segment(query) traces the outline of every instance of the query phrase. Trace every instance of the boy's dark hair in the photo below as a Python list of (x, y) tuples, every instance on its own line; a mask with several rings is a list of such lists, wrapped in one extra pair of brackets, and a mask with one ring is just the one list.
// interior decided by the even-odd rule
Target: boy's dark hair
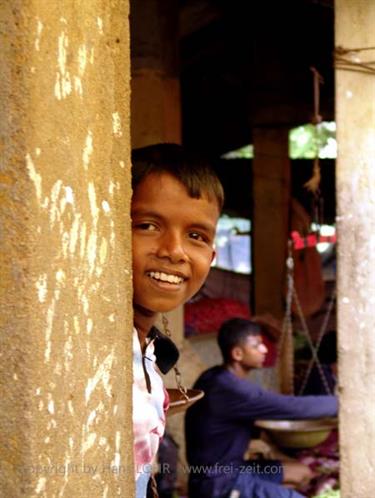
[(168, 143), (163, 143), (132, 150), (132, 187), (134, 191), (144, 178), (152, 173), (169, 173), (184, 185), (189, 195), (193, 198), (200, 199), (205, 193), (209, 199), (217, 202), (220, 212), (223, 206), (224, 200), (223, 188), (216, 174), (207, 163), (188, 153), (180, 145)]
[(221, 326), (218, 333), (218, 344), (222, 354), (224, 362), (226, 363), (231, 361), (231, 352), (235, 346), (242, 345), (246, 340), (248, 336), (256, 336), (261, 335), (261, 328), (256, 322), (242, 318), (233, 318), (224, 322)]

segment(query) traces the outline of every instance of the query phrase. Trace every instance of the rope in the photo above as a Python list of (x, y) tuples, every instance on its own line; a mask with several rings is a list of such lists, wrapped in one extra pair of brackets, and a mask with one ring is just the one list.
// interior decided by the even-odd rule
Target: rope
[(375, 51), (375, 47), (365, 47), (349, 49), (339, 46), (334, 49), (334, 65), (335, 69), (339, 69), (349, 71), (357, 72), (375, 75), (375, 60), (363, 61), (359, 60), (358, 53), (366, 51)]
[(310, 67), (311, 72), (312, 70), (313, 76), (314, 99), (314, 107), (313, 124), (317, 124), (321, 122), (322, 121), (322, 117), (320, 114), (320, 85), (324, 83), (324, 81), (322, 77), (315, 67)]
[(313, 170), (313, 175), (304, 185), (305, 188), (313, 193), (317, 197), (319, 197), (319, 187), (321, 178), (320, 167), (319, 153), (318, 132), (318, 124), (322, 122), (322, 117), (320, 114), (320, 85), (324, 83), (324, 81), (322, 77), (315, 67), (309, 67), (313, 74), (313, 90), (314, 112), (312, 120), (312, 124), (316, 127), (314, 128), (315, 142), (315, 154)]

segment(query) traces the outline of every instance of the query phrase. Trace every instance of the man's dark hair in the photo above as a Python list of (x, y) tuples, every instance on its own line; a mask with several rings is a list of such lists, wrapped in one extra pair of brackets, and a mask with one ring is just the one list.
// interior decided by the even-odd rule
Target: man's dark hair
[(221, 326), (218, 333), (218, 344), (222, 354), (224, 362), (226, 363), (231, 361), (231, 352), (235, 346), (244, 344), (248, 336), (256, 336), (261, 335), (261, 328), (256, 322), (242, 318), (233, 318), (224, 322)]
[(132, 187), (134, 191), (144, 178), (153, 173), (159, 174), (164, 173), (168, 173), (173, 176), (185, 186), (190, 197), (198, 199), (205, 195), (211, 200), (216, 201), (220, 212), (223, 206), (224, 200), (223, 188), (216, 174), (207, 163), (188, 153), (180, 145), (168, 143), (162, 143), (132, 150)]

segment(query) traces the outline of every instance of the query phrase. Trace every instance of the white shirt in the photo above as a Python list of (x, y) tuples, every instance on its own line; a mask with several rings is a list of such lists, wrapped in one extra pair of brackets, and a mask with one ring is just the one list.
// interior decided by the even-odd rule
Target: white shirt
[[(163, 435), (165, 430), (165, 412), (168, 402), (168, 396), (163, 384), (162, 379), (157, 370), (153, 339), (148, 343), (143, 356), (137, 332), (134, 328), (133, 337), (133, 419), (134, 441), (134, 453), (136, 488), (136, 498), (146, 498), (147, 484), (151, 474), (152, 464), (154, 463), (159, 444), (160, 439)], [(148, 375), (151, 387), (151, 392), (148, 392), (144, 368)]]

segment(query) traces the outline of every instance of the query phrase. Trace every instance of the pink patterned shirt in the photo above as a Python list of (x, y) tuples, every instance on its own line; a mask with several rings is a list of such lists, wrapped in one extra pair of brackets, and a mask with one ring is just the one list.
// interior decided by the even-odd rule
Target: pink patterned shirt
[[(137, 332), (134, 328), (133, 337), (133, 374), (134, 378), (133, 391), (133, 419), (134, 441), (134, 453), (136, 488), (136, 498), (144, 498), (146, 495), (147, 485), (151, 472), (151, 467), (155, 460), (156, 454), (158, 450), (160, 438), (163, 436), (165, 428), (165, 412), (168, 407), (169, 399), (156, 365), (156, 358), (154, 354), (154, 341), (152, 340), (148, 343), (143, 356)], [(142, 362), (144, 357), (145, 369), (149, 378), (151, 388), (151, 392), (148, 391), (145, 374)]]

